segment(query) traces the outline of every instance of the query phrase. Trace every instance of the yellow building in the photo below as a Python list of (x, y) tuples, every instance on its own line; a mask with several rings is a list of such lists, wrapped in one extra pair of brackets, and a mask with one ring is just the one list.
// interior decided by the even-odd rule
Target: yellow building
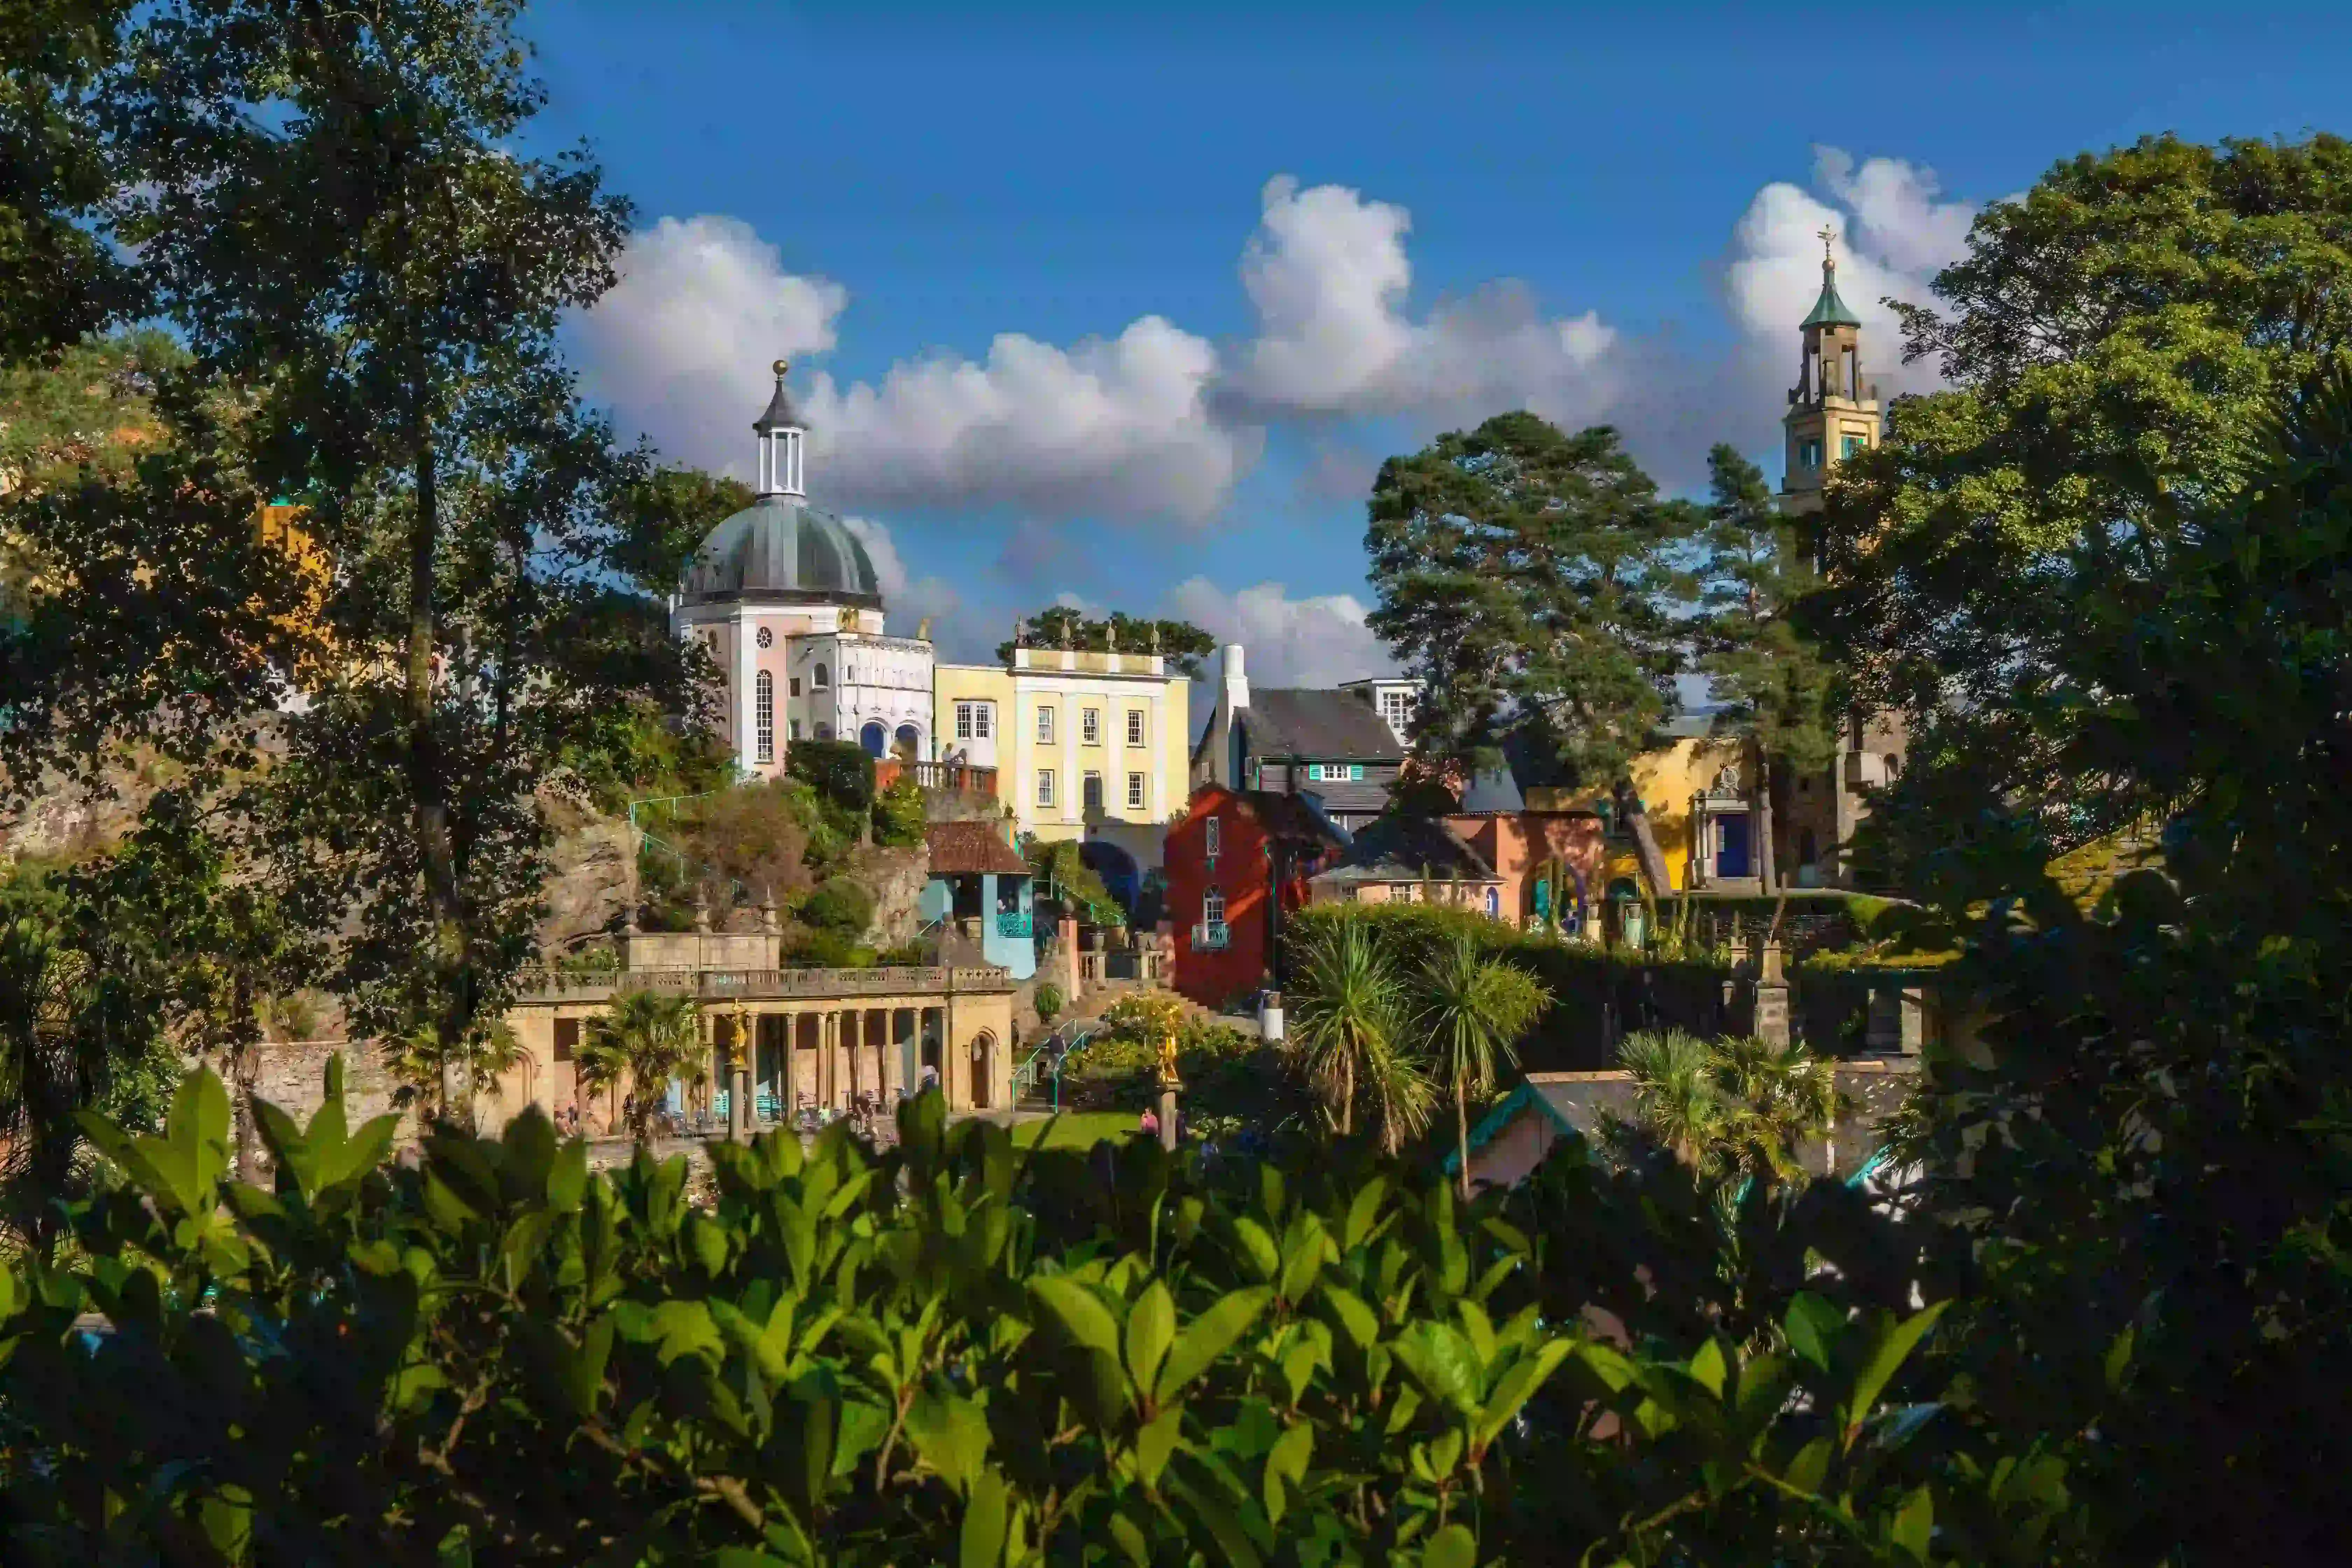
[(1009, 665), (938, 665), (934, 686), (934, 730), (940, 760), (996, 769), (998, 796), (1014, 815), (1017, 829), (1045, 841), (1077, 841), (1088, 847), (1087, 858), (1115, 893), (1132, 894), (1119, 883), (1161, 867), (1166, 826), (1188, 801), (1189, 680), (1158, 654), (1015, 647)]
[[(1748, 831), (1753, 801), (1748, 764), (1738, 742), (1687, 732), (1634, 759), (1629, 773), (1666, 867), (1670, 892), (1711, 889), (1732, 892), (1753, 886), (1755, 847)], [(1633, 841), (1619, 832), (1608, 837), (1599, 895), (1633, 896), (1642, 884)], [(1606, 800), (1590, 791), (1530, 787), (1523, 793), (1529, 812), (1598, 811)], [(1700, 721), (1685, 723), (1696, 731)]]

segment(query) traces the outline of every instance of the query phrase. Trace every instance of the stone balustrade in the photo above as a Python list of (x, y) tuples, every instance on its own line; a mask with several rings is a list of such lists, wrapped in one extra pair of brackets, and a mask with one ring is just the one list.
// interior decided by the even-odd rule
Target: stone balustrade
[(518, 991), (521, 997), (549, 1001), (603, 1001), (622, 991), (643, 990), (688, 993), (706, 1001), (754, 996), (763, 999), (810, 999), (942, 994), (956, 992), (1009, 992), (1014, 987), (1008, 970), (990, 965), (935, 965), (854, 968), (646, 968), (572, 973), (551, 966), (528, 966), (519, 979)]

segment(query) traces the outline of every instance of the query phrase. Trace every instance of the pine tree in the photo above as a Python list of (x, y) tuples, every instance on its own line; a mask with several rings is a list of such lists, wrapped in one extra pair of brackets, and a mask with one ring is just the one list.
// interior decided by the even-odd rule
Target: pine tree
[(1654, 893), (1669, 889), (1667, 868), (1631, 780), (1631, 766), (1672, 714), (1684, 633), (1671, 611), (1678, 581), (1671, 557), (1698, 527), (1694, 509), (1664, 500), (1606, 426), (1570, 435), (1525, 412), (1501, 416), (1382, 465), (1371, 500), (1366, 543), (1380, 604), (1369, 623), (1425, 685), (1413, 739), (1423, 753), (1477, 771), (1498, 765), (1504, 743), (1516, 738), (1559, 763), (1570, 779), (1611, 790)]
[(1699, 578), (1701, 667), (1722, 706), (1716, 717), (1716, 731), (1738, 737), (1748, 753), (1755, 787), (1760, 881), (1768, 893), (1778, 886), (1772, 797), (1775, 767), (1815, 771), (1833, 762), (1837, 737), (1836, 670), (1791, 620), (1791, 610), (1819, 585), (1804, 539), (1795, 524), (1778, 511), (1761, 471), (1726, 444), (1710, 452), (1711, 493)]

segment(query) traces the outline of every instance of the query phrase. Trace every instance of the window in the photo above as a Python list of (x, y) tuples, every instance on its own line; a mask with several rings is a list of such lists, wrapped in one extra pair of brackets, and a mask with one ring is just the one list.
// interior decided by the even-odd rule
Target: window
[(990, 739), (992, 731), (992, 704), (985, 702), (958, 702), (955, 710), (955, 735), (958, 740)]
[(1843, 437), (1841, 454), (1842, 458), (1850, 458), (1859, 453), (1867, 449), (1868, 444), (1867, 437), (1860, 434), (1848, 433)]
[(758, 629), (756, 636), (756, 646), (761, 649), (768, 649), (773, 647), (774, 636), (772, 630), (765, 626)]
[(1307, 777), (1314, 782), (1340, 782), (1361, 781), (1364, 777), (1363, 763), (1318, 763), (1307, 765)]
[(1145, 809), (1146, 802), (1146, 775), (1140, 773), (1129, 773), (1127, 785), (1127, 803), (1129, 810), (1139, 811)]
[(789, 695), (793, 698), (799, 698), (802, 694), (802, 684), (799, 677), (792, 677), (789, 682)]
[(1127, 714), (1126, 734), (1127, 738), (1126, 743), (1132, 748), (1145, 745), (1145, 712), (1141, 710), (1129, 710)]
[(770, 672), (762, 670), (757, 673), (755, 679), (755, 729), (756, 760), (761, 763), (773, 763), (775, 733), (773, 678)]
[(1224, 923), (1226, 915), (1225, 901), (1222, 889), (1212, 886), (1204, 891), (1202, 902), (1202, 920), (1204, 924), (1213, 926)]
[(814, 737), (817, 741), (827, 742), (833, 740), (833, 732), (831, 725), (825, 722), (820, 722), (815, 725)]
[(1415, 886), (1410, 883), (1393, 883), (1389, 885), (1389, 901), (1394, 903), (1409, 903), (1414, 901)]
[(581, 1034), (581, 1020), (574, 1018), (559, 1018), (554, 1021), (553, 1060), (558, 1062), (573, 1061)]
[(1036, 775), (1035, 804), (1041, 807), (1052, 807), (1055, 804), (1055, 774), (1052, 769), (1039, 769)]
[(802, 737), (802, 727), (801, 721), (796, 718), (789, 721), (789, 738), (793, 741), (799, 741)]
[(1039, 742), (1051, 743), (1055, 739), (1055, 711), (1053, 707), (1040, 707), (1037, 711), (1036, 739)]
[(812, 678), (812, 689), (820, 690), (827, 689), (830, 684), (830, 674), (828, 667), (824, 662), (819, 662), (814, 666)]
[(1393, 731), (1402, 738), (1409, 727), (1411, 720), (1411, 694), (1403, 690), (1386, 690), (1380, 694), (1380, 710), (1382, 717)]
[(1222, 819), (1213, 816), (1204, 820), (1204, 851), (1207, 860), (1213, 865), (1221, 854)]
[(1104, 806), (1104, 787), (1101, 773), (1088, 770), (1082, 777), (1082, 807), (1088, 812), (1100, 812)]
[(1822, 443), (1818, 440), (1806, 440), (1800, 444), (1800, 467), (1806, 469), (1816, 469), (1821, 467), (1822, 455)]
[(1100, 710), (1092, 707), (1082, 710), (1082, 740), (1085, 744), (1093, 745), (1100, 743)]

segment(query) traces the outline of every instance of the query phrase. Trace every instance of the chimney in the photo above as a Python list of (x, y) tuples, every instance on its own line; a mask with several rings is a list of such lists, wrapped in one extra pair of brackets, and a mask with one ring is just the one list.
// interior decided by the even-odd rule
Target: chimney
[(1232, 710), (1247, 708), (1250, 703), (1249, 687), (1246, 674), (1244, 645), (1235, 643), (1223, 646), (1222, 651), (1223, 692), (1221, 705), (1229, 714)]

